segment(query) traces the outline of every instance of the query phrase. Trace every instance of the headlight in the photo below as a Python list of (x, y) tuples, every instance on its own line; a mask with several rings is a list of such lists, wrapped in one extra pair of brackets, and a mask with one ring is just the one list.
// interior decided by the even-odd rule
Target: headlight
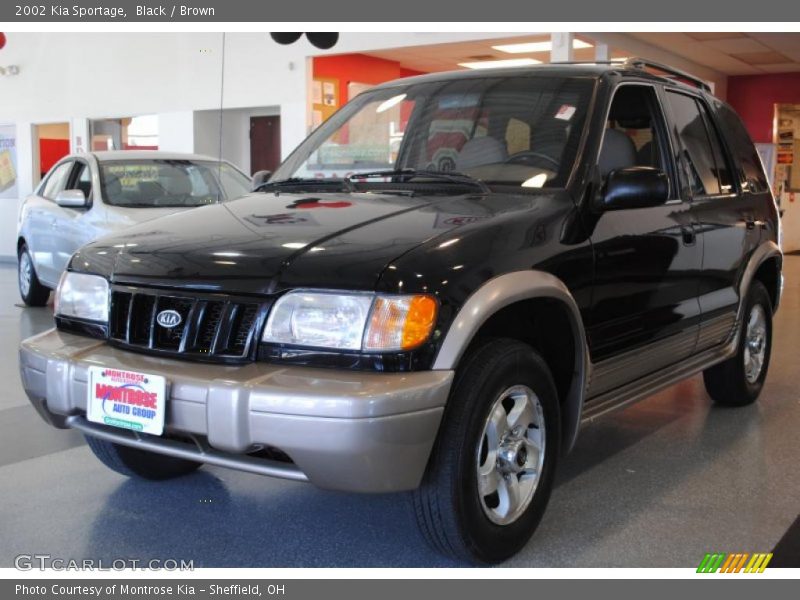
[(437, 304), (432, 297), (425, 295), (391, 295), (322, 293), (297, 291), (288, 293), (278, 300), (270, 313), (262, 338), (264, 342), (316, 348), (374, 352), (396, 351), (413, 349), (428, 339), (435, 323)]
[(65, 272), (61, 278), (55, 296), (55, 315), (65, 317), (104, 322), (108, 322), (109, 287), (106, 278), (98, 276), (72, 272)]

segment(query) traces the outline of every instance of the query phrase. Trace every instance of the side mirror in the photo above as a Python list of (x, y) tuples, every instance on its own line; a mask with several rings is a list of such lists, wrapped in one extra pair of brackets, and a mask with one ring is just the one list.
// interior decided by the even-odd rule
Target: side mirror
[(650, 167), (630, 167), (611, 171), (607, 176), (601, 203), (601, 207), (606, 210), (613, 210), (650, 207), (664, 204), (669, 198), (669, 179), (663, 171)]
[(268, 170), (260, 170), (253, 174), (251, 182), (251, 189), (255, 190), (257, 188), (261, 185), (267, 182), (272, 176), (272, 172)]
[(83, 190), (77, 189), (72, 189), (70, 190), (63, 190), (57, 194), (55, 201), (57, 205), (68, 208), (85, 208), (88, 206), (88, 202)]

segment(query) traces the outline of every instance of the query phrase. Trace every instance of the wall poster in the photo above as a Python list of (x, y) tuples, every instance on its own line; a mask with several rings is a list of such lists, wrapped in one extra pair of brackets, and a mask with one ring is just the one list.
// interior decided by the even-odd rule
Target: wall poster
[(15, 199), (18, 197), (17, 184), (17, 159), (16, 136), (16, 125), (0, 125), (0, 198), (11, 198)]

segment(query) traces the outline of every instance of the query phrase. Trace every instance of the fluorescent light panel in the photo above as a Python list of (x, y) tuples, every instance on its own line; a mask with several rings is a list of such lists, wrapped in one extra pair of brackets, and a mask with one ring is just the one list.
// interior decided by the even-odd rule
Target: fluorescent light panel
[(471, 69), (485, 69), (509, 67), (526, 66), (541, 64), (541, 61), (530, 58), (520, 58), (516, 59), (491, 60), (485, 61), (459, 63), (459, 66)]
[[(551, 41), (542, 41), (540, 42), (533, 42), (510, 44), (493, 46), (492, 48), (499, 51), (512, 54), (543, 52), (551, 51), (552, 46)], [(573, 39), (573, 49), (582, 49), (594, 47), (593, 45), (578, 39)]]

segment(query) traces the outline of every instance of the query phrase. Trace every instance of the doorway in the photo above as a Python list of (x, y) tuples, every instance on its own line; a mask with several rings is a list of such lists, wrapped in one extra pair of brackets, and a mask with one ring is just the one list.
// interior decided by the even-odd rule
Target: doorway
[(261, 170), (275, 171), (281, 162), (280, 116), (259, 116), (250, 118), (250, 165), (251, 175)]
[(50, 169), (53, 165), (70, 152), (70, 128), (69, 123), (49, 123), (47, 124), (37, 124), (33, 126), (33, 157), (34, 163), (33, 167), (34, 184), (38, 183)]

